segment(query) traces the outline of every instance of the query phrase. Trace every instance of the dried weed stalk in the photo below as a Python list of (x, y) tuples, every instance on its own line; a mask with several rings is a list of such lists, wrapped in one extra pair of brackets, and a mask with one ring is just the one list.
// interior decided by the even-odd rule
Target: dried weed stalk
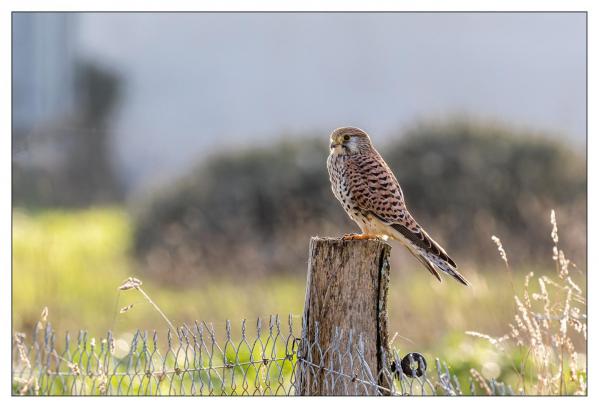
[[(516, 309), (513, 322), (509, 324), (510, 332), (500, 337), (495, 337), (476, 332), (467, 332), (467, 334), (486, 339), (501, 351), (505, 351), (509, 346), (523, 350), (524, 357), (517, 371), (521, 379), (520, 392), (539, 395), (563, 395), (567, 394), (586, 395), (587, 388), (586, 379), (586, 366), (579, 366), (579, 351), (574, 344), (586, 344), (587, 336), (586, 313), (586, 296), (581, 286), (573, 281), (569, 268), (571, 263), (558, 246), (559, 240), (557, 222), (553, 209), (550, 218), (552, 226), (551, 237), (553, 244), (553, 257), (556, 269), (556, 279), (543, 275), (536, 279), (536, 289), (531, 288), (535, 273), (531, 272), (525, 278), (522, 296), (514, 295)], [(499, 238), (492, 236), (493, 241), (497, 244), (500, 256), (505, 263), (511, 278), (511, 272), (506, 254)]]

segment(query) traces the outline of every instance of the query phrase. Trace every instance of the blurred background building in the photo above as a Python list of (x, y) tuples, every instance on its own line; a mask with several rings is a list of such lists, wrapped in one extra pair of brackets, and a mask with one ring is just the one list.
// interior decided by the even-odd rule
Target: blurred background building
[(75, 22), (77, 18), (74, 14), (28, 14), (16, 13), (13, 18), (13, 129), (20, 133), (27, 133), (40, 124), (66, 114), (74, 109), (75, 95), (75, 60), (77, 34)]

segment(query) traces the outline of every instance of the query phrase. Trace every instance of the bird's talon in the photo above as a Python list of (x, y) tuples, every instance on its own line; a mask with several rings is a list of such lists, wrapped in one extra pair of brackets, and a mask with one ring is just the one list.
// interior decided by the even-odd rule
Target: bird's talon
[(346, 241), (350, 240), (364, 240), (375, 239), (379, 238), (375, 235), (371, 234), (345, 234), (342, 238), (342, 240)]

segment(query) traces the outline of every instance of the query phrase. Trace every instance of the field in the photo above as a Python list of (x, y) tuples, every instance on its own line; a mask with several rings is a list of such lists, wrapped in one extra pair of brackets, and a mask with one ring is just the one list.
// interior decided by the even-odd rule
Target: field
[[(259, 316), (267, 317), (271, 314), (291, 315), (298, 325), (303, 308), (305, 276), (276, 275), (255, 279), (199, 278), (184, 287), (165, 286), (146, 278), (130, 254), (132, 242), (132, 224), (126, 212), (119, 208), (98, 208), (72, 212), (55, 211), (31, 212), (15, 209), (13, 215), (13, 331), (31, 333), (44, 307), (48, 308), (48, 319), (58, 333), (85, 329), (95, 336), (103, 336), (110, 329), (116, 338), (129, 339), (136, 329), (167, 331), (168, 324), (138, 291), (123, 291), (116, 290), (127, 277), (133, 276), (141, 280), (145, 291), (175, 325), (198, 320), (213, 322), (216, 327), (224, 327), (226, 319), (231, 319), (235, 330), (242, 318), (252, 322)], [(555, 282), (560, 272), (550, 255), (551, 241), (548, 240), (548, 263), (539, 267), (511, 265), (511, 270), (507, 269), (498, 253), (496, 269), (479, 271), (473, 266), (465, 266), (463, 270), (473, 287), (466, 289), (447, 280), (440, 285), (416, 264), (401, 257), (395, 257), (392, 265), (389, 320), (390, 333), (394, 340), (393, 346), (405, 352), (418, 351), (430, 358), (437, 357), (447, 362), (460, 379), (466, 379), (474, 368), (486, 378), (494, 378), (514, 385), (515, 390), (524, 383), (523, 389), (539, 386), (539, 365), (531, 364), (519, 372), (520, 363), (531, 350), (526, 344), (501, 350), (486, 339), (466, 334), (469, 330), (498, 338), (511, 331), (509, 325), (518, 311), (514, 301), (514, 293), (521, 297), (526, 274), (532, 270), (536, 276), (546, 275)], [(575, 356), (577, 368), (571, 362), (563, 363), (575, 369), (576, 379), (585, 369), (585, 338), (573, 336), (572, 345), (578, 352)], [(571, 277), (584, 290), (585, 274), (572, 266)], [(567, 387), (568, 393), (579, 390), (573, 383)], [(583, 306), (578, 315), (586, 313)]]

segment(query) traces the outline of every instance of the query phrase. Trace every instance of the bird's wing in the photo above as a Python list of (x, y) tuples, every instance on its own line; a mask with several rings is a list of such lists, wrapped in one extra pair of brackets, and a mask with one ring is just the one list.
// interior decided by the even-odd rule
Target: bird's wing
[(398, 221), (405, 216), (405, 206), (402, 192), (397, 180), (388, 166), (380, 156), (370, 155), (354, 155), (348, 161), (348, 174), (347, 181), (348, 189), (354, 201), (363, 212), (370, 212), (383, 220), (387, 223)]
[(361, 211), (371, 214), (394, 229), (414, 245), (432, 253), (447, 262), (452, 266), (456, 267), (455, 262), (450, 258), (442, 247), (433, 240), (415, 220), (406, 208), (402, 191), (396, 178), (389, 167), (379, 155), (355, 155), (349, 163), (350, 169), (348, 184), (349, 191)]

